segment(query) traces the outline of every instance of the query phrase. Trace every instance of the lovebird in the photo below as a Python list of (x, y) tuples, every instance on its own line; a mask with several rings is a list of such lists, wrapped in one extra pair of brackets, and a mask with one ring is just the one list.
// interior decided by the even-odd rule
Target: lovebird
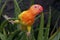
[[(43, 7), (41, 5), (37, 4), (32, 5), (30, 8), (22, 12), (18, 15), (18, 19), (13, 21), (13, 23), (21, 23), (21, 24), (24, 24), (21, 26), (21, 30), (27, 30), (27, 35), (29, 35), (31, 31), (32, 26), (34, 22), (37, 15), (41, 14), (41, 12), (43, 12)], [(11, 21), (12, 22), (12, 21)], [(24, 26), (23, 26), (24, 25)]]
[(15, 20), (14, 23), (22, 23), (22, 24), (27, 26), (22, 26), (21, 28), (22, 30), (26, 30), (27, 28), (27, 35), (29, 35), (31, 31), (31, 29), (36, 17), (39, 13), (40, 15), (42, 11), (43, 13), (43, 7), (42, 6), (38, 4), (35, 4), (33, 5), (28, 9), (22, 12), (18, 15), (18, 20)]

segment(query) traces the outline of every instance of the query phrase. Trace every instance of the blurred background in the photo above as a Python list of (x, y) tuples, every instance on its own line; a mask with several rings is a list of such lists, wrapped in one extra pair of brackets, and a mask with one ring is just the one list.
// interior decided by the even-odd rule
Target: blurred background
[[(50, 5), (52, 9), (52, 16), (50, 29), (50, 34), (51, 32), (54, 27), (52, 26), (54, 26), (57, 19), (58, 18), (58, 19), (57, 24), (55, 28), (54, 33), (60, 26), (60, 18), (57, 17), (59, 17), (60, 15), (60, 0), (35, 0), (34, 3), (35, 4), (41, 4), (44, 8), (44, 13), (45, 19), (44, 17), (45, 21), (45, 26), (47, 23), (48, 18), (47, 20), (49, 8)], [(14, 16), (14, 4), (13, 0), (8, 0), (8, 1), (3, 11), (2, 15), (7, 14), (5, 15), (9, 15), (8, 16), (13, 18)], [(31, 3), (32, 5), (31, 0), (24, 0), (20, 1), (22, 0), (17, 0), (19, 6), (21, 10), (21, 12), (28, 9), (31, 5)], [(41, 19), (38, 18), (33, 25), (34, 27), (33, 26), (34, 29), (37, 28), (38, 24), (39, 26), (39, 20)], [(0, 9), (4, 3), (6, 0), (2, 0), (2, 3), (0, 5)], [(2, 16), (0, 19), (0, 23), (3, 22), (4, 18)], [(34, 33), (37, 34), (39, 32), (37, 31)], [(37, 36), (37, 35), (36, 34), (36, 36)], [(50, 36), (50, 35), (49, 34), (49, 36)]]

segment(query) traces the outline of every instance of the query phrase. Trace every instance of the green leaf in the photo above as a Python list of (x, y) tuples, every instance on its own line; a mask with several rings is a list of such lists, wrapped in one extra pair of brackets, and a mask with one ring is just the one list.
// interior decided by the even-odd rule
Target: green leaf
[(4, 36), (6, 35), (3, 35), (1, 32), (0, 35), (1, 40), (6, 40), (8, 39)]
[(10, 40), (11, 40), (17, 35), (20, 33), (20, 30), (16, 30), (12, 33), (11, 33), (7, 39)]
[(8, 1), (9, 0), (6, 0), (1, 9), (0, 10), (0, 18), (1, 16), (3, 11)]
[(17, 40), (21, 40), (24, 35), (24, 32), (20, 32), (17, 38), (15, 39)]
[(20, 3), (24, 0), (21, 0), (17, 3)]
[(59, 40), (60, 36), (60, 28), (48, 39), (51, 40)]
[(49, 14), (48, 21), (45, 31), (44, 35), (45, 33), (44, 37), (44, 40), (48, 40), (49, 32), (50, 28), (51, 16), (51, 6), (49, 6)]
[(30, 6), (31, 5), (35, 4), (34, 3), (34, 0), (31, 0)]
[(7, 27), (7, 22), (8, 24), (7, 20), (5, 20), (1, 23), (0, 27), (0, 31), (3, 31), (3, 27), (4, 29), (6, 25)]
[(20, 9), (18, 4), (16, 0), (14, 0), (14, 2), (15, 14), (14, 13), (16, 19), (18, 17), (18, 13), (19, 15), (21, 13), (21, 9)]
[(26, 34), (26, 32), (21, 32), (18, 36), (16, 40), (28, 40), (28, 38)]
[[(14, 16), (15, 14), (14, 18), (18, 19), (18, 16), (21, 12), (21, 10), (19, 6), (17, 1), (15, 0), (14, 1), (14, 13), (15, 11)], [(18, 25), (14, 25), (17, 27), (18, 30), (20, 28), (16, 26), (20, 26)]]
[(32, 30), (31, 37), (30, 35), (31, 40), (35, 40), (33, 29)]
[(43, 40), (43, 36), (44, 24), (44, 14), (42, 13), (41, 15), (41, 19), (40, 24), (38, 36), (38, 40)]
[(37, 16), (35, 20), (36, 20), (42, 16), (40, 15), (38, 16)]
[(56, 27), (57, 27), (60, 16), (59, 15), (55, 23), (53, 30), (52, 30), (50, 35), (52, 35)]

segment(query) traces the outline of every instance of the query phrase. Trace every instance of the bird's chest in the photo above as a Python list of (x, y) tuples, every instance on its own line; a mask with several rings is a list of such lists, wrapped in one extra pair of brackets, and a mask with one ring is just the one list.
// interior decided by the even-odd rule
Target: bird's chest
[(24, 21), (22, 22), (28, 25), (30, 25), (34, 22), (34, 18), (36, 18), (30, 13), (26, 14), (24, 14), (22, 15), (22, 19), (20, 20)]

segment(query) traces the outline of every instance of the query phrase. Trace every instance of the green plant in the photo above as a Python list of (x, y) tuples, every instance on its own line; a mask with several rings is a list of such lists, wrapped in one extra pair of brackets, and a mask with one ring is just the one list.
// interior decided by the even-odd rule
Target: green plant
[[(3, 40), (36, 40), (34, 36), (34, 32), (33, 27), (31, 33), (31, 34), (29, 38), (27, 37), (26, 32), (22, 32), (19, 28), (19, 25), (18, 27), (19, 24), (16, 24), (12, 25), (12, 24), (7, 21), (9, 20), (4, 20), (0, 25), (0, 39)], [(49, 37), (47, 36), (49, 36), (49, 32), (51, 23), (50, 24), (51, 20), (51, 16), (52, 12), (51, 6), (49, 6), (49, 13), (47, 14), (49, 14), (48, 18), (48, 22), (46, 26), (46, 28), (44, 28), (44, 12), (35, 19), (36, 21), (40, 16), (40, 24), (38, 29), (37, 30), (39, 31), (37, 40), (59, 40), (60, 38), (60, 28), (52, 35)], [(14, 11), (15, 9), (14, 13), (15, 17), (14, 15), (14, 19), (17, 19), (17, 16), (20, 12), (21, 14), (21, 9), (20, 8), (17, 1), (15, 0), (14, 1)], [(1, 9), (0, 7), (0, 19), (2, 15), (2, 13), (3, 11), (8, 1), (9, 0), (6, 0), (2, 7)], [(34, 2), (34, 0), (32, 0), (31, 2), (31, 6)], [(57, 10), (56, 9), (54, 13), (54, 9), (53, 12), (54, 14)], [(6, 27), (10, 29), (8, 29), (6, 31)], [(0, 0), (0, 4), (1, 2), (3, 0)], [(21, 2), (23, 0), (18, 1)], [(60, 16), (57, 17), (60, 18)], [(9, 27), (7, 27), (8, 24)], [(57, 23), (56, 21), (56, 23), (55, 26)], [(45, 33), (44, 31), (45, 29)], [(60, 13), (60, 12), (59, 11), (59, 13)], [(57, 21), (58, 21), (58, 20), (57, 19)], [(57, 39), (57, 37), (58, 37), (58, 38)]]

